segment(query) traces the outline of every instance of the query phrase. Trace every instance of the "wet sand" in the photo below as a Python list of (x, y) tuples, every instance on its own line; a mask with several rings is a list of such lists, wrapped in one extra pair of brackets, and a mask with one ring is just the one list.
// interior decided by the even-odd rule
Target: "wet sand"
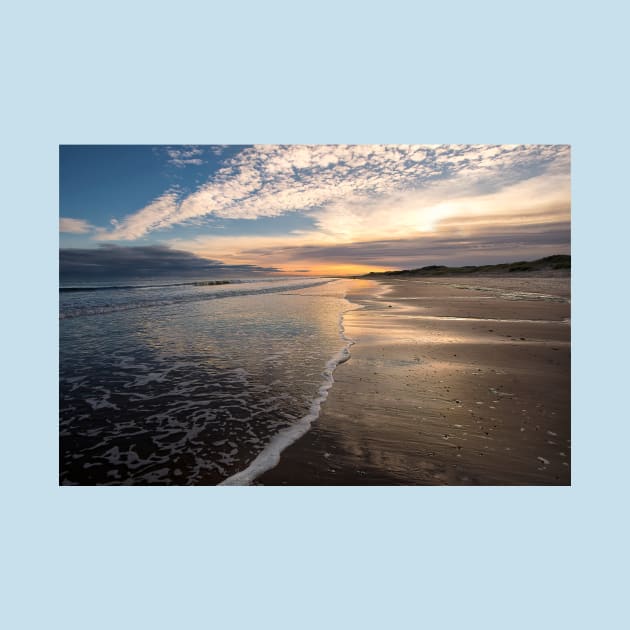
[(261, 476), (255, 483), (270, 485), (570, 485), (570, 279), (566, 277), (443, 277), (415, 279), (355, 280), (347, 298), (358, 308), (345, 314), (346, 334), (357, 342), (351, 349), (351, 359), (337, 368), (333, 387), (318, 419), (307, 434), (283, 452), (279, 465)]

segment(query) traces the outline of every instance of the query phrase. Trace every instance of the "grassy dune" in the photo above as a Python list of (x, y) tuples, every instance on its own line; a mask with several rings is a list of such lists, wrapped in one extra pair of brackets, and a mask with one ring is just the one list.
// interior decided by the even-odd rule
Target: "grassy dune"
[(380, 272), (371, 272), (362, 277), (389, 276), (432, 276), (451, 275), (484, 274), (524, 273), (531, 272), (571, 270), (571, 255), (553, 255), (532, 261), (521, 261), (491, 265), (453, 267), (434, 265), (408, 270), (400, 270)]

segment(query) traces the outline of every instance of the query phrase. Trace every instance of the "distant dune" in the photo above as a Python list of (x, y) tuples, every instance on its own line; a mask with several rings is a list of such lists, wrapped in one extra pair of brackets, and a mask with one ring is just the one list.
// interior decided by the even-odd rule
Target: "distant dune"
[(511, 273), (554, 272), (569, 272), (571, 268), (571, 255), (553, 255), (532, 261), (521, 261), (491, 265), (453, 267), (433, 265), (415, 269), (378, 272), (371, 272), (360, 277), (405, 276), (436, 276), (478, 274), (486, 274), (501, 275)]

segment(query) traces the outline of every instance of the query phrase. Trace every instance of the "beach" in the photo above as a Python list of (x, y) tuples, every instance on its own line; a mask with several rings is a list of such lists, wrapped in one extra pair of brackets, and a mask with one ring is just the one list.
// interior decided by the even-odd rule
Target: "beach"
[(490, 276), (354, 279), (346, 296), (353, 308), (344, 314), (345, 334), (352, 339), (351, 358), (334, 371), (334, 384), (311, 430), (282, 453), (279, 465), (260, 476), (254, 483), (268, 485), (571, 485), (570, 368), (570, 277), (566, 274), (517, 275)]

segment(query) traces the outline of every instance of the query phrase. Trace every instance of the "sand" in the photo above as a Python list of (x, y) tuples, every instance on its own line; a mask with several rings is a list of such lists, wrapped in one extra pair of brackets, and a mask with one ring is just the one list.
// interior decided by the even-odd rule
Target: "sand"
[(415, 279), (355, 280), (347, 298), (358, 308), (345, 314), (346, 334), (357, 342), (351, 349), (351, 359), (337, 368), (333, 387), (319, 417), (307, 434), (283, 452), (279, 465), (256, 480), (263, 485), (570, 485), (570, 277), (443, 277)]

